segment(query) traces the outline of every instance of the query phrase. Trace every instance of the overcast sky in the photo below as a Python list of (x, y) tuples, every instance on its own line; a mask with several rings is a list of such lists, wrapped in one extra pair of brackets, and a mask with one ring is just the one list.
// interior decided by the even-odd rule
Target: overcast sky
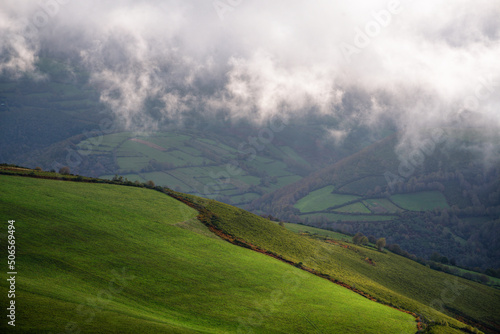
[[(102, 100), (117, 114), (125, 118), (130, 126), (154, 127), (155, 120), (145, 116), (143, 104), (147, 98), (160, 99), (164, 103), (160, 117), (176, 118), (191, 110), (203, 111), (208, 114), (223, 111), (231, 118), (247, 118), (259, 123), (274, 115), (292, 118), (311, 113), (341, 117), (341, 126), (330, 132), (340, 140), (354, 124), (376, 125), (389, 119), (409, 136), (425, 128), (460, 122), (496, 129), (500, 127), (500, 0), (347, 1), (251, 0), (142, 1), (52, 0), (33, 1), (1, 0), (0, 5), (0, 70), (15, 78), (26, 72), (33, 73), (40, 50), (48, 49), (56, 55), (76, 57), (91, 73), (91, 81), (100, 91)], [(472, 112), (473, 117), (463, 117), (464, 109)]]

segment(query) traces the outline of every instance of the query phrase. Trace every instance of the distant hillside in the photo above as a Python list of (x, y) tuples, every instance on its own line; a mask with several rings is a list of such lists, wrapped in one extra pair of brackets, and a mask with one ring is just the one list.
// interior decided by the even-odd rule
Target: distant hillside
[[(387, 238), (389, 242), (399, 244), (404, 250), (426, 258), (437, 252), (456, 263), (470, 267), (500, 268), (500, 248), (495, 238), (500, 232), (500, 174), (500, 141), (497, 134), (492, 136), (473, 129), (456, 130), (444, 129), (447, 140), (437, 144), (432, 151), (426, 151), (425, 147), (405, 153), (410, 156), (409, 164), (395, 153), (398, 137), (394, 135), (376, 143), (355, 154), (260, 199), (255, 201), (249, 208), (256, 211), (269, 213), (280, 218), (353, 234), (357, 232)], [(482, 152), (485, 147), (490, 149), (488, 162)], [(421, 163), (417, 163), (417, 156)]]
[(23, 163), (21, 156), (35, 153), (53, 144), (82, 133), (93, 124), (97, 124), (103, 118), (101, 113), (104, 108), (99, 102), (99, 95), (97, 91), (88, 85), (88, 74), (80, 67), (72, 65), (65, 61), (41, 57), (38, 62), (37, 68), (43, 79), (35, 80), (31, 77), (24, 77), (14, 80), (0, 74), (0, 162)]

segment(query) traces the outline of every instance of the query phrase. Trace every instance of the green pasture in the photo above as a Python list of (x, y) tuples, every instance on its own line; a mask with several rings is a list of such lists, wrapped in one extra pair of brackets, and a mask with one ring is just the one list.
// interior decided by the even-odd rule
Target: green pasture
[(400, 208), (387, 199), (383, 198), (374, 198), (372, 199), (367, 199), (362, 202), (374, 213), (395, 213), (402, 210)]
[(348, 235), (333, 231), (317, 228), (311, 226), (299, 224), (291, 223), (284, 223), (285, 227), (289, 230), (296, 233), (300, 233), (307, 232), (313, 235), (319, 235), (323, 236), (337, 240), (346, 240), (351, 241), (352, 237)]
[(458, 314), (466, 315), (485, 326), (498, 329), (500, 316), (492, 310), (500, 309), (500, 290), (444, 273), (433, 270), (404, 257), (386, 251), (381, 252), (368, 247), (356, 246), (350, 243), (345, 244), (345, 247), (298, 235), (270, 221), (239, 209), (217, 202), (191, 197), (193, 201), (200, 203), (219, 217), (217, 224), (219, 228), (252, 244), (280, 255), (289, 260), (299, 262), (308, 267), (317, 269), (333, 278), (358, 288), (381, 300), (394, 306), (403, 308), (421, 315), (431, 322), (447, 323), (454, 328), (464, 328), (464, 325), (453, 318)]
[(357, 202), (355, 203), (338, 208), (333, 211), (337, 212), (356, 213), (371, 213), (371, 211), (361, 202)]
[[(414, 317), (372, 301), (335, 284), (272, 258), (228, 243), (217, 238), (195, 219), (197, 212), (164, 194), (148, 189), (111, 185), (35, 179), (1, 175), (0, 182), (0, 214), (16, 220), (17, 269), (20, 275), (16, 285), (16, 330), (22, 332), (64, 332), (69, 329), (83, 333), (234, 333), (238, 332), (269, 333), (301, 333), (319, 331), (326, 333), (414, 333), (416, 329)], [(0, 290), (4, 304), (8, 284), (2, 279)], [(4, 331), (7, 325), (5, 319), (0, 324)]]
[(400, 207), (407, 210), (416, 211), (423, 211), (432, 210), (438, 208), (450, 208), (444, 196), (441, 192), (435, 191), (423, 191), (421, 192), (412, 193), (406, 194), (397, 194), (390, 197), (393, 202)]
[(348, 222), (369, 222), (388, 221), (392, 220), (396, 218), (396, 216), (386, 215), (358, 215), (354, 214), (346, 215), (348, 214), (328, 213), (315, 213), (313, 214), (303, 214), (299, 216), (302, 218), (308, 218), (312, 220), (322, 218), (329, 220), (327, 221), (335, 222), (339, 221)]
[(297, 203), (293, 206), (298, 209), (302, 212), (323, 211), (330, 207), (343, 204), (356, 199), (360, 197), (351, 195), (333, 194), (334, 186), (330, 185), (311, 192), (306, 196), (297, 201)]

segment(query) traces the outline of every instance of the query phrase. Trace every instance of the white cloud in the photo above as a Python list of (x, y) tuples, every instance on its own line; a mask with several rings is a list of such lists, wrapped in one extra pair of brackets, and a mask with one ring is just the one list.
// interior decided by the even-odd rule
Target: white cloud
[[(275, 115), (293, 117), (308, 113), (341, 116), (340, 127), (332, 132), (344, 135), (354, 122), (375, 126), (383, 119), (390, 119), (410, 137), (421, 129), (456, 122), (456, 115), (474, 100), (475, 113), (482, 116), (467, 121), (499, 128), (500, 50), (500, 5), (498, 0), (421, 1), (417, 2), (401, 1), (400, 10), (370, 38), (366, 47), (361, 47), (347, 62), (340, 48), (341, 43), (355, 44), (356, 33), (377, 22), (373, 14), (388, 10), (390, 1), (352, 1), (348, 2), (316, 1), (241, 1), (220, 20), (210, 1), (74, 1), (59, 5), (58, 10), (38, 31), (35, 39), (23, 35), (22, 22), (33, 22), (35, 14), (41, 10), (38, 1), (22, 1), (6, 0), (0, 6), (1, 70), (16, 74), (33, 70), (40, 48), (77, 53), (92, 73), (93, 82), (101, 88), (102, 98), (129, 126), (154, 127), (157, 118), (177, 118), (194, 109), (211, 114), (223, 109), (229, 117), (244, 118), (259, 122)], [(153, 97), (165, 102), (160, 117), (145, 114), (145, 102)], [(475, 97), (483, 77), (490, 81), (490, 87), (479, 89), (480, 97)]]
[(30, 41), (28, 37), (23, 35), (24, 26), (22, 22), (11, 17), (5, 12), (0, 12), (0, 73), (6, 73), (16, 78), (17, 78), (23, 73), (36, 71), (34, 65), (37, 58), (38, 45), (32, 41)]

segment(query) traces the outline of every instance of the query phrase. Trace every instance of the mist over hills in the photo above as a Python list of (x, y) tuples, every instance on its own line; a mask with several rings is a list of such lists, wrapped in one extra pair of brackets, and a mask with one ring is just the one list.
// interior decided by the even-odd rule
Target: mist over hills
[[(291, 255), (294, 265), (302, 270), (311, 244), (282, 228), (290, 228), (308, 238), (345, 248), (353, 268), (329, 280), (359, 284), (396, 308), (395, 301), (412, 305), (413, 295), (400, 299), (400, 287), (389, 276), (381, 275), (371, 262), (403, 255), (402, 267), (419, 266), (436, 277), (429, 289), (438, 296), (440, 271), (466, 279), (484, 295), (498, 287), (500, 278), (500, 90), (500, 7), (497, 1), (351, 1), (347, 2), (255, 1), (144, 0), (136, 1), (3, 0), (0, 5), (0, 162), (8, 173), (55, 177), (59, 171), (78, 181), (99, 178), (97, 182), (156, 188), (192, 206), (200, 205), (226, 224), (222, 231), (252, 249), (252, 239), (274, 254)], [(459, 302), (449, 302), (442, 315), (422, 316), (431, 326), (461, 328), (461, 320), (494, 333), (499, 327), (495, 316)], [(344, 265), (330, 259), (329, 276)], [(374, 250), (379, 239), (383, 237), (387, 247)], [(356, 249), (372, 254), (361, 260)], [(391, 295), (378, 285), (390, 284)], [(358, 271), (369, 274), (360, 281)], [(430, 303), (426, 295), (418, 303)], [(281, 246), (270, 241), (275, 235)], [(225, 318), (229, 329), (236, 326)]]
[[(475, 141), (475, 160), (490, 164), (498, 156), (496, 136), (500, 126), (498, 85), (500, 73), (496, 56), (499, 52), (500, 25), (496, 19), (499, 9), (491, 1), (448, 3), (374, 2), (353, 1), (348, 4), (286, 2), (286, 11), (281, 10), (284, 3), (244, 2), (223, 5), (219, 2), (142, 1), (108, 2), (28, 1), (20, 5), (11, 0), (2, 2), (2, 43), (0, 49), (1, 161), (56, 170), (68, 164), (75, 173), (108, 177), (118, 174), (140, 181), (150, 178), (164, 185), (174, 182), (180, 190), (243, 205), (343, 159), (395, 132), (398, 140), (391, 146), (400, 162), (390, 158), (392, 171), (411, 159), (420, 159), (427, 146), (440, 144), (429, 134), (430, 130), (480, 128), (485, 142)], [(149, 143), (148, 138), (174, 132), (181, 136), (178, 149), (165, 143)], [(462, 145), (461, 138), (449, 136), (447, 145)], [(186, 177), (168, 171), (181, 168), (199, 168), (182, 172)], [(206, 144), (193, 143), (195, 137), (213, 142)], [(144, 153), (153, 146), (161, 152)], [(223, 178), (233, 185), (225, 189)]]
[[(127, 130), (157, 130), (165, 121), (182, 123), (185, 117), (195, 113), (198, 117), (223, 119), (229, 122), (244, 119), (259, 124), (278, 116), (284, 119), (301, 118), (312, 114), (337, 119), (335, 124), (325, 124), (333, 140), (342, 141), (349, 132), (359, 124), (377, 128), (386, 121), (402, 131), (404, 139), (414, 146), (422, 129), (450, 124), (465, 110), (478, 113), (466, 123), (497, 129), (500, 124), (497, 111), (499, 69), (497, 60), (500, 33), (498, 5), (491, 1), (448, 3), (444, 1), (420, 4), (410, 2), (358, 1), (341, 4), (324, 1), (311, 4), (280, 2), (243, 2), (221, 11), (214, 3), (169, 1), (85, 2), (48, 1), (45, 5), (30, 1), (21, 4), (11, 0), (2, 2), (2, 24), (1, 72), (15, 79), (28, 75), (34, 80), (51, 80), (55, 76), (39, 70), (37, 65), (42, 57), (52, 56), (85, 69), (89, 84), (96, 90), (101, 101)], [(75, 80), (78, 74), (74, 68), (67, 67), (67, 80)]]

